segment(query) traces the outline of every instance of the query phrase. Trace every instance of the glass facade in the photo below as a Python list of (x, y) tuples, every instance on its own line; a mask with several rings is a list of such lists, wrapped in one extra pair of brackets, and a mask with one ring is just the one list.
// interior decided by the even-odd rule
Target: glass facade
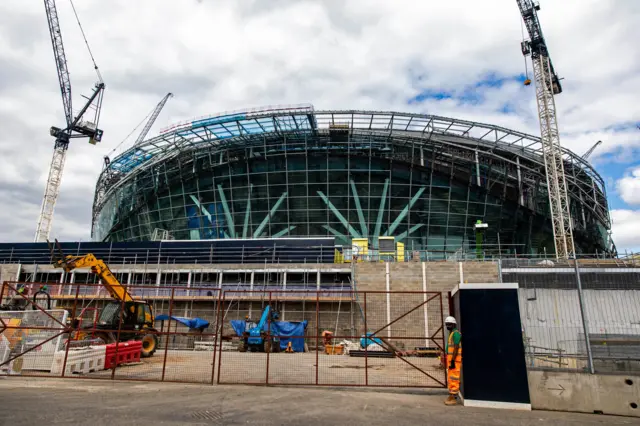
[[(481, 220), (489, 225), (483, 237), (483, 247), (486, 251), (505, 253), (553, 253), (553, 238), (544, 181), (540, 176), (536, 179), (526, 161), (507, 151), (488, 153), (469, 146), (468, 152), (435, 140), (425, 141), (408, 134), (358, 130), (350, 126), (334, 125), (324, 129), (305, 129), (249, 135), (235, 142), (193, 148), (129, 172), (107, 191), (94, 207), (93, 239), (99, 241), (144, 241), (162, 235), (181, 240), (335, 236), (337, 244), (349, 245), (352, 238), (368, 238), (374, 248), (379, 236), (393, 236), (409, 250), (429, 250), (433, 255), (475, 250), (476, 246), (475, 222)], [(576, 227), (576, 244), (582, 252), (604, 251), (607, 245), (607, 227), (577, 202), (571, 205)]]

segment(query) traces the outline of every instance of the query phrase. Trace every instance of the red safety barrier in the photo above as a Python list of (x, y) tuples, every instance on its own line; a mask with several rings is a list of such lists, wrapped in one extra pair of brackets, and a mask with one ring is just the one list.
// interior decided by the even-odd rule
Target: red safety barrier
[(116, 359), (116, 343), (106, 345), (105, 369), (109, 369), (115, 366), (127, 363), (140, 362), (142, 346), (142, 341), (133, 341), (118, 343), (117, 354), (117, 362)]

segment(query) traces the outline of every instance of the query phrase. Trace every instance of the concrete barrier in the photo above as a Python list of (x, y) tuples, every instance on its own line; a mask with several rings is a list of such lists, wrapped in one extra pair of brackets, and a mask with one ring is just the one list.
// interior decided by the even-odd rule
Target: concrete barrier
[(53, 368), (54, 357), (57, 352), (63, 348), (63, 336), (61, 335), (51, 340), (45, 341), (51, 336), (51, 331), (29, 330), (30, 331), (27, 337), (27, 347), (35, 346), (35, 348), (21, 356), (23, 361), (22, 370), (32, 370), (49, 371)]
[[(90, 372), (104, 370), (106, 347), (102, 344), (101, 346), (77, 348), (78, 349), (69, 349), (67, 359), (65, 371), (65, 375), (70, 377), (73, 373), (80, 374), (86, 374)], [(61, 375), (65, 357), (65, 351), (59, 351), (55, 353), (51, 373), (55, 375)]]
[(11, 350), (10, 351), (9, 341), (3, 336), (5, 335), (0, 334), (0, 364), (4, 363), (9, 358)]
[(142, 341), (131, 340), (131, 341), (108, 344), (106, 348), (104, 360), (104, 369), (109, 369), (119, 365), (130, 363), (136, 363), (141, 361)]
[(640, 417), (640, 376), (622, 375), (591, 374), (571, 372), (530, 370), (528, 374), (532, 409), (559, 411), (581, 412)]

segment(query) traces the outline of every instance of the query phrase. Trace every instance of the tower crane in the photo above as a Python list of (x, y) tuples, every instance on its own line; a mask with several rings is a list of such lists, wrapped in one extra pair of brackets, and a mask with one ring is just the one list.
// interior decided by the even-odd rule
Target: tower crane
[[(162, 110), (170, 97), (173, 97), (173, 95), (170, 91), (156, 106), (152, 112), (142, 120), (147, 120), (146, 124), (134, 143), (133, 146), (139, 145), (143, 141)], [(104, 157), (104, 170), (108, 171), (109, 166), (111, 162), (109, 155), (114, 152), (135, 132), (142, 122), (141, 121), (128, 136), (110, 152), (110, 154)]]
[[(532, 57), (537, 103), (541, 134), (541, 138), (554, 238), (556, 257), (565, 259), (575, 256), (575, 251), (569, 201), (557, 121), (557, 115), (554, 96), (562, 92), (562, 86), (553, 66), (541, 28), (537, 13), (540, 9), (539, 2), (531, 0), (516, 0), (529, 35), (529, 39), (522, 42), (521, 47), (523, 55)], [(528, 79), (524, 84), (531, 84)]]
[(585, 160), (587, 160), (594, 151), (602, 142), (601, 140), (598, 140), (590, 149), (583, 154), (581, 158)]
[(157, 105), (148, 120), (140, 134), (134, 143), (134, 147), (143, 141), (146, 136), (159, 115), (169, 98), (173, 96), (173, 95), (170, 91)]
[[(43, 242), (48, 239), (51, 228), (54, 211), (59, 192), (68, 147), (70, 139), (88, 137), (91, 145), (101, 141), (104, 132), (98, 128), (103, 93), (105, 86), (98, 72), (99, 80), (93, 89), (93, 93), (89, 96), (77, 115), (73, 116), (71, 83), (64, 49), (55, 0), (44, 0), (44, 3), (61, 93), (66, 123), (64, 128), (51, 127), (50, 133), (55, 139), (53, 156), (50, 167), (40, 214), (35, 235), (35, 242)], [(84, 116), (91, 107), (94, 112), (93, 121), (85, 121)], [(94, 60), (94, 66), (97, 72), (97, 67)]]

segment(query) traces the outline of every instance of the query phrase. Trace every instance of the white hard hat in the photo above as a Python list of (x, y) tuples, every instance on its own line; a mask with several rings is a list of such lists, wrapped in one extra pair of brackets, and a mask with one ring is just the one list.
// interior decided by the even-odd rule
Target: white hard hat
[(445, 324), (449, 323), (452, 324), (457, 324), (455, 317), (449, 316), (445, 319)]

